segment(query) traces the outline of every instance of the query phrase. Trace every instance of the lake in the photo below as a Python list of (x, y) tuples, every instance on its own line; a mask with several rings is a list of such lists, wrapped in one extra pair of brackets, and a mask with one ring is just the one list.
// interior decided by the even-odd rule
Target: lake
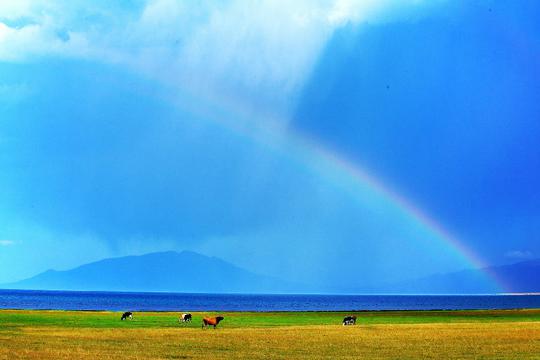
[(439, 310), (540, 308), (540, 295), (271, 295), (249, 294), (195, 294), (173, 293), (140, 293), (106, 292), (55, 291), (11, 290), (0, 290), (0, 309), (45, 309), (68, 310), (107, 310), (118, 311), (123, 310), (144, 311), (319, 311), (380, 310)]

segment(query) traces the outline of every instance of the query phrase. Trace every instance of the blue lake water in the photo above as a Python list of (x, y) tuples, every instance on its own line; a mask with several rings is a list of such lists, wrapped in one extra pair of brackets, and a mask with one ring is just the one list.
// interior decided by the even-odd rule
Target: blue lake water
[(48, 309), (71, 310), (109, 310), (118, 311), (128, 309), (134, 311), (263, 311), (319, 311), (384, 310), (489, 309), (540, 308), (540, 295), (534, 295), (413, 295), (262, 295), (150, 293), (90, 292), (64, 291), (0, 290), (0, 309)]

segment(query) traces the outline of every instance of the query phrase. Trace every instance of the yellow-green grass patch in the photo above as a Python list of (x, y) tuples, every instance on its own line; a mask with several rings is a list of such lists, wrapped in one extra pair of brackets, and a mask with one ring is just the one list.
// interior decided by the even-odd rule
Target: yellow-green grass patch
[(217, 329), (200, 329), (200, 318), (208, 313), (193, 313), (195, 318), (192, 324), (179, 324), (176, 313), (135, 313), (133, 321), (120, 321), (120, 313), (102, 312), (24, 311), (0, 311), (0, 359), (179, 359), (202, 358), (269, 359), (311, 358), (428, 359), (540, 359), (540, 310), (511, 310), (507, 311), (426, 312), (359, 312), (359, 325), (346, 327), (339, 324), (343, 315), (348, 313), (321, 312), (303, 313), (224, 313), (225, 319)]

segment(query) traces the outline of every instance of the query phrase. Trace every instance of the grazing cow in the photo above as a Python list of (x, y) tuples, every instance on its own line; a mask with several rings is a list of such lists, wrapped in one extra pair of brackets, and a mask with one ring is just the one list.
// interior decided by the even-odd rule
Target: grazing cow
[(343, 320), (342, 324), (345, 326), (346, 325), (355, 325), (357, 317), (353, 315), (354, 316), (346, 316)]
[(183, 313), (179, 319), (179, 322), (191, 322), (192, 320), (192, 314), (190, 313)]
[(121, 320), (125, 320), (129, 318), (130, 320), (134, 317), (133, 316), (132, 312), (124, 312), (121, 317)]
[(202, 328), (207, 328), (208, 326), (209, 325), (214, 327), (214, 330), (219, 323), (219, 322), (223, 320), (225, 318), (222, 316), (216, 316), (218, 317), (207, 318), (203, 318)]

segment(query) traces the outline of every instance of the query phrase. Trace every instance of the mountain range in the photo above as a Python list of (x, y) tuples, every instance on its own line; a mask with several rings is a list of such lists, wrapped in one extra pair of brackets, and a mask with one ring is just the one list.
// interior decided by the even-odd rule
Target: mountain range
[(170, 251), (154, 253), (138, 256), (130, 256), (106, 259), (80, 266), (70, 270), (63, 271), (49, 270), (28, 279), (2, 286), (3, 288), (18, 289), (51, 290), (123, 291), (158, 292), (176, 292), (241, 293), (245, 292), (258, 293), (290, 292), (293, 288), (293, 284), (274, 278), (253, 273), (231, 264), (218, 258), (205, 256), (194, 252), (186, 251), (179, 253)]
[[(179, 253), (170, 251), (154, 253), (138, 256), (130, 256), (106, 259), (80, 266), (70, 270), (63, 271), (49, 270), (30, 278), (17, 282), (0, 286), (7, 289), (62, 290), (158, 292), (209, 293), (376, 293), (429, 294), (471, 294), (509, 292), (516, 293), (527, 293), (540, 292), (540, 259), (481, 269), (472, 269), (444, 274), (438, 274), (392, 284), (381, 283), (380, 286), (368, 288), (340, 288), (322, 284), (318, 286), (297, 284), (273, 277), (256, 274), (215, 257), (211, 257), (188, 251)], [(486, 274), (497, 281), (498, 285), (493, 281), (486, 281)]]
[[(509, 293), (536, 293), (540, 292), (540, 259), (536, 259), (506, 265), (492, 266), (481, 269), (472, 269), (444, 274), (438, 274), (399, 283), (394, 286), (395, 291), (401, 293), (426, 293), (449, 294), (472, 294), (506, 292)], [(486, 277), (492, 278), (492, 282), (486, 282)]]

